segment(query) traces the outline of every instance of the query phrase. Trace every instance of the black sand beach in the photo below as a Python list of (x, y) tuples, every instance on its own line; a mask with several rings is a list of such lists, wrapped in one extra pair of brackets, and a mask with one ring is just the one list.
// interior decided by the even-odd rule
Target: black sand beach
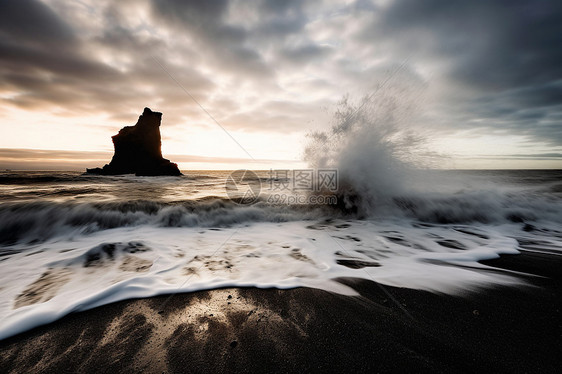
[(560, 256), (525, 252), (485, 262), (489, 265), (533, 274), (525, 277), (530, 287), (488, 289), (453, 297), (414, 290), (380, 286), (372, 282), (349, 279), (341, 280), (361, 293), (361, 297), (348, 297), (313, 289), (224, 289), (120, 302), (68, 316), (56, 322), (13, 337), (0, 343), (0, 367), (6, 373), (51, 372), (399, 372), (557, 372), (561, 366), (562, 331), (560, 309), (562, 282)]
[(0, 353), (0, 373), (562, 373), (562, 1), (460, 1), (354, 0), (344, 1), (0, 0)]

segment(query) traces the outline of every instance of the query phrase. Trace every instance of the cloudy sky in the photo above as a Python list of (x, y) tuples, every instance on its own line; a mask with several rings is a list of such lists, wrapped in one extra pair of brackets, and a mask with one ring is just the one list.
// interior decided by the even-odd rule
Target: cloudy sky
[(145, 106), (164, 113), (162, 128), (164, 154), (185, 169), (274, 168), (300, 166), (307, 133), (327, 127), (337, 104), (345, 94), (358, 99), (366, 95), (380, 96), (397, 84), (405, 88), (404, 95), (415, 96), (418, 113), (408, 126), (425, 134), (430, 149), (442, 157), (441, 168), (562, 168), (562, 3), (558, 1), (464, 1), (446, 0), (272, 1), (89, 0), (0, 0), (0, 168), (80, 169), (86, 166), (102, 166), (112, 155), (111, 137), (124, 125), (133, 125)]

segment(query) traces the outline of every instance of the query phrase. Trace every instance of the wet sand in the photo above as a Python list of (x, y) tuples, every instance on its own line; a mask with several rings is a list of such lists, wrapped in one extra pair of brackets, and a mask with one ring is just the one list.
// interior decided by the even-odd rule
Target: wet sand
[(438, 295), (427, 292), (383, 286), (363, 280), (345, 279), (340, 281), (355, 288), (361, 296), (352, 297), (306, 288), (286, 290), (245, 288), (225, 289), (125, 301), (70, 315), (58, 321), (0, 342), (0, 369), (10, 373), (49, 372), (305, 372), (556, 372), (562, 365), (562, 320), (560, 311), (562, 291), (562, 256), (525, 252), (485, 262), (492, 266), (533, 274), (525, 277), (529, 287), (509, 288), (505, 287), (469, 292), (459, 296)]

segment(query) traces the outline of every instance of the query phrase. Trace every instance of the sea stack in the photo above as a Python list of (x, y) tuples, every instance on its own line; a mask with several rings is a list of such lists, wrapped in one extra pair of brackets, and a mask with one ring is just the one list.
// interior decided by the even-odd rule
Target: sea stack
[(101, 168), (97, 168), (87, 169), (87, 173), (106, 175), (131, 174), (133, 173), (138, 176), (162, 176), (166, 175), (176, 176), (181, 175), (177, 165), (162, 157), (160, 127), (163, 113), (155, 112), (148, 108), (144, 108), (143, 112), (134, 126), (127, 126), (121, 129), (118, 134), (111, 137), (114, 144), (114, 154), (110, 163)]

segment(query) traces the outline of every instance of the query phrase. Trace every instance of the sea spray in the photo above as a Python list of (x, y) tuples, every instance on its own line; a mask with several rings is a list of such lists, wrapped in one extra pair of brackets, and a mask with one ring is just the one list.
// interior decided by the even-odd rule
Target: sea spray
[[(419, 99), (423, 89), (415, 85), (410, 88), (393, 84), (375, 95), (371, 94), (355, 102), (348, 96), (344, 96), (337, 106), (328, 129), (313, 132), (308, 135), (310, 142), (305, 149), (304, 158), (314, 168), (336, 168), (340, 176), (336, 194), (338, 199), (337, 209), (354, 218), (407, 218), (429, 223), (448, 224), (471, 223), (501, 223), (510, 222), (528, 224), (539, 222), (562, 222), (562, 205), (558, 191), (559, 179), (540, 174), (544, 181), (537, 180), (537, 188), (532, 193), (512, 176), (511, 182), (507, 184), (500, 178), (492, 178), (490, 173), (479, 174), (429, 169), (441, 166), (438, 161), (447, 158), (428, 149), (431, 132), (420, 127), (424, 122)], [(521, 172), (521, 178), (531, 178), (529, 173)]]
[[(560, 223), (562, 223), (561, 175), (558, 171), (511, 172), (494, 179), (488, 174), (424, 171), (424, 176), (431, 175), (431, 184), (414, 169), (424, 160), (425, 137), (411, 130), (418, 118), (415, 99), (404, 91), (389, 90), (382, 95), (368, 96), (355, 104), (347, 97), (340, 104), (330, 130), (312, 134), (306, 157), (314, 167), (337, 168), (340, 174), (339, 196), (343, 205), (359, 215), (347, 215), (321, 206), (268, 204), (264, 199), (247, 206), (230, 201), (224, 189), (230, 172), (220, 171), (199, 172), (179, 178), (104, 177), (54, 173), (42, 175), (26, 172), (9, 173), (0, 187), (0, 272), (4, 275), (0, 298), (0, 340), (68, 314), (125, 299), (227, 287), (312, 287), (345, 294), (356, 292), (337, 281), (343, 278), (359, 278), (383, 284), (457, 295), (487, 287), (521, 285), (523, 280), (515, 273), (485, 266), (480, 261), (525, 251), (562, 254)], [(259, 180), (267, 180), (268, 173), (258, 174)]]
[[(353, 292), (336, 281), (342, 278), (361, 278), (389, 285), (456, 294), (491, 286), (520, 284), (519, 275), (485, 267), (479, 261), (522, 249), (562, 254), (560, 225), (562, 218), (559, 171), (511, 171), (502, 173), (436, 172), (439, 187), (408, 183), (415, 170), (392, 149), (396, 141), (392, 136), (386, 144), (393, 163), (405, 168), (380, 168), (366, 176), (395, 175), (395, 183), (366, 220), (358, 220), (323, 206), (275, 205), (260, 201), (247, 207), (230, 201), (223, 190), (229, 173), (222, 171), (197, 172), (180, 178), (150, 179), (131, 176), (117, 177), (95, 177), (64, 173), (45, 173), (34, 183), (38, 176), (32, 172), (10, 173), (10, 184), (0, 185), (3, 201), (0, 207), (0, 272), (4, 275), (0, 298), (0, 339), (57, 319), (73, 311), (84, 310), (120, 300), (177, 292), (187, 292), (224, 287), (313, 287), (341, 293)], [(350, 164), (351, 155), (360, 148), (349, 141), (350, 150), (341, 159)]]
[(426, 139), (420, 132), (416, 132), (416, 119), (420, 116), (417, 101), (419, 89), (408, 90), (403, 87), (388, 87), (378, 94), (365, 96), (355, 104), (347, 94), (338, 104), (333, 117), (333, 122), (329, 129), (309, 133), (310, 142), (305, 150), (305, 159), (313, 168), (337, 168), (339, 175), (339, 187), (338, 196), (343, 209), (355, 212), (361, 216), (370, 216), (378, 209), (383, 209), (392, 203), (392, 198), (406, 192), (405, 185), (412, 168), (423, 164), (422, 152), (426, 149)]

